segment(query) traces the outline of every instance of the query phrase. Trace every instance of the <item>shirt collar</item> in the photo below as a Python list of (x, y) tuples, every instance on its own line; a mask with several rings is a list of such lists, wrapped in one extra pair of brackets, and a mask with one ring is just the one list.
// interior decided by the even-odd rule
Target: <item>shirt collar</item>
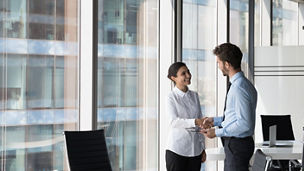
[(230, 80), (230, 82), (231, 84), (237, 80), (239, 78), (244, 77), (244, 73), (241, 71), (237, 72), (235, 75), (234, 74)]
[(174, 87), (173, 91), (177, 93), (178, 95), (182, 97), (188, 93), (189, 92), (189, 88), (187, 91), (188, 92), (184, 92), (176, 87)]

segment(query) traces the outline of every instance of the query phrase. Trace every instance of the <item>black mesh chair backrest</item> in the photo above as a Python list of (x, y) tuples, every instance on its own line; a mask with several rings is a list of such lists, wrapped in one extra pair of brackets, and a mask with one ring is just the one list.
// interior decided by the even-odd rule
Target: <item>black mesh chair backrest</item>
[[(303, 143), (302, 154), (302, 171), (304, 171), (304, 142), (301, 143)], [(304, 131), (304, 130), (303, 129), (303, 131)]]
[(263, 137), (264, 141), (269, 141), (269, 126), (276, 125), (277, 125), (277, 137), (276, 135), (277, 140), (295, 140), (292, 127), (290, 115), (261, 115), (262, 127)]
[(64, 131), (65, 136), (66, 144), (68, 159), (71, 171), (112, 171), (108, 155), (106, 143), (105, 141), (104, 130), (95, 130), (93, 131)]
[(252, 167), (252, 171), (262, 171), (267, 170), (270, 165), (271, 157), (266, 155), (259, 149), (257, 149), (254, 155), (254, 162)]

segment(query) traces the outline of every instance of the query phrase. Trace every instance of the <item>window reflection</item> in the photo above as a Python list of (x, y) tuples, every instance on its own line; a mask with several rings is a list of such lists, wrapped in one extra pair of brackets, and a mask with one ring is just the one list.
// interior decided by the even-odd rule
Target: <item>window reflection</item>
[(2, 33), (0, 36), (14, 38), (25, 38), (26, 32), (26, 23), (25, 25), (26, 19), (26, 1), (22, 0), (17, 0), (13, 1), (3, 0), (5, 1), (1, 1), (0, 6), (1, 19)]
[(29, 27), (28, 38), (33, 39), (43, 39), (52, 40), (56, 37), (54, 37), (55, 31), (54, 27), (55, 25), (55, 14), (54, 16), (55, 10), (55, 2), (57, 1), (51, 0), (42, 0), (44, 1), (37, 0), (29, 0), (29, 14), (28, 19)]
[(8, 78), (12, 78), (10, 79), (9, 79), (5, 82), (3, 82), (3, 98), (2, 98), (6, 104), (4, 109), (24, 109), (25, 107), (25, 88), (24, 84), (26, 83), (24, 78), (25, 68), (26, 64), (25, 57), (21, 55), (18, 55), (10, 54), (8, 58), (6, 60), (5, 65), (0, 66), (2, 67), (4, 72), (3, 76), (2, 80), (6, 80)]
[(49, 108), (53, 107), (52, 102), (52, 97), (53, 75), (53, 69), (54, 63), (53, 58), (48, 58), (44, 56), (30, 56), (27, 60), (27, 70), (26, 87), (27, 108)]
[[(4, 126), (4, 122), (3, 118), (4, 118), (2, 110), (3, 112), (4, 108), (4, 97), (5, 99), (4, 90), (4, 80), (3, 82), (4, 74), (4, 69), (3, 65), (4, 61), (4, 54), (2, 53), (0, 53), (0, 138), (1, 136), (0, 145), (0, 160), (1, 162), (5, 158), (4, 155), (4, 144), (3, 140), (4, 134), (4, 129), (3, 124)], [(1, 169), (0, 170), (2, 170), (3, 166), (2, 162), (1, 163), (0, 166)], [(1, 17), (0, 19), (1, 21)], [(8, 159), (7, 160), (8, 162)]]
[(125, 1), (115, 0), (109, 1), (103, 0), (99, 0), (98, 21), (98, 104), (98, 128), (105, 128), (105, 132), (108, 148), (109, 155), (113, 170), (157, 170), (157, 164), (157, 91), (157, 86), (158, 32), (157, 20), (158, 10), (157, 0), (141, 0)]
[(287, 0), (274, 0), (273, 2), (272, 33), (272, 44), (275, 45), (298, 45), (298, 3), (289, 1)]
[(37, 0), (1, 0), (0, 5), (0, 95), (0, 170), (12, 171), (19, 170), (66, 170), (67, 166), (63, 148), (63, 138), (62, 134), (63, 130), (77, 130), (78, 118), (78, 81), (77, 74), (78, 70), (77, 29), (77, 20), (78, 16), (77, 9), (78, 0), (47, 0), (43, 1)]

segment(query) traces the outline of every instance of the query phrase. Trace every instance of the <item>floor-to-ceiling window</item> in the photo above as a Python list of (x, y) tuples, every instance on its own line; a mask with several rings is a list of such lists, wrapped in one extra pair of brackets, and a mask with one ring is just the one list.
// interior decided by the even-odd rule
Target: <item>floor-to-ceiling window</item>
[(98, 128), (104, 128), (109, 155), (113, 170), (157, 170), (158, 150), (158, 123), (158, 111), (157, 107), (158, 89), (157, 90), (158, 80), (157, 72), (158, 60), (158, 0), (99, 0), (98, 3), (98, 118)]
[(67, 165), (65, 164), (63, 138), (62, 134), (63, 130), (77, 130), (78, 118), (78, 52), (77, 48), (78, 38), (78, 8), (78, 0), (3, 0), (0, 3), (0, 100), (0, 170), (12, 171), (33, 170), (65, 170)]
[(243, 56), (241, 65), (243, 72), (247, 77), (249, 73), (248, 68), (248, 46), (249, 40), (248, 42), (249, 35), (248, 30), (249, 32), (249, 0), (230, 0), (230, 8), (229, 29), (229, 42), (234, 44), (238, 46), (241, 50), (243, 52)]
[[(183, 0), (183, 14), (182, 19), (183, 23), (182, 40), (182, 61), (186, 63), (192, 75), (192, 79), (190, 89), (198, 92), (200, 100), (202, 112), (203, 116), (215, 116), (216, 112), (216, 76), (217, 78), (216, 71), (217, 71), (216, 58), (213, 54), (212, 51), (215, 47), (217, 43), (217, 5), (216, 1), (210, 0), (197, 1), (187, 0)], [(216, 163), (211, 161), (207, 161), (205, 165), (202, 165), (202, 170), (216, 170)], [(216, 139), (211, 140), (206, 138), (206, 148), (216, 147)]]

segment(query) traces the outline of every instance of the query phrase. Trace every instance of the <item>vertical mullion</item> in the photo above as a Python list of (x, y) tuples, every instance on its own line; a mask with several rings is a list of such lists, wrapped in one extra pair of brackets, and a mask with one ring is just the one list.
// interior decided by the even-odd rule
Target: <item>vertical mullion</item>
[(175, 33), (175, 52), (174, 57), (175, 55), (175, 61), (182, 61), (182, 20), (183, 16), (182, 12), (183, 8), (182, 9), (183, 4), (183, 0), (176, 0), (175, 3), (175, 12), (174, 17), (175, 15), (175, 23), (174, 27)]
[(254, 80), (254, 19), (255, 5), (255, 1), (253, 0), (249, 0), (249, 34), (249, 41), (248, 46), (249, 44), (248, 51), (248, 64), (249, 68), (248, 77), (249, 79), (253, 84)]
[(94, 129), (94, 117), (95, 113), (93, 111), (93, 106), (94, 100), (93, 91), (93, 65), (94, 61), (93, 38), (93, 5), (95, 0), (91, 1), (80, 1), (80, 25), (79, 48), (80, 60), (79, 65), (79, 77), (80, 82), (79, 91), (79, 130), (90, 130)]
[(161, 140), (161, 135), (160, 137), (161, 130), (160, 119), (161, 117), (160, 112), (161, 114), (160, 105), (160, 98), (161, 100), (160, 91), (160, 71), (160, 1), (162, 0), (158, 0), (157, 2), (158, 16), (157, 15), (158, 21), (157, 19), (158, 23), (157, 32), (158, 38), (157, 45), (158, 49), (157, 62), (157, 114), (158, 112), (157, 121), (157, 141), (158, 145), (157, 146), (158, 153), (157, 154), (157, 170), (161, 170), (160, 160), (161, 148), (160, 150), (161, 144), (160, 146)]
[(98, 54), (98, 0), (93, 0), (93, 36), (92, 40), (93, 48), (92, 46), (93, 52), (93, 56), (92, 78), (92, 92), (93, 90), (92, 99), (93, 99), (92, 104), (92, 115), (93, 113), (92, 120), (92, 125), (94, 130), (97, 129), (97, 121), (98, 123), (97, 116), (97, 112), (98, 104), (97, 106), (98, 96)]
[[(174, 60), (175, 46), (175, 30), (174, 26), (175, 16), (175, 9), (174, 11), (175, 6), (173, 1), (165, 0), (159, 0), (159, 14), (160, 12), (159, 21), (159, 56), (160, 54), (159, 61), (159, 73), (167, 73), (169, 67)], [(160, 95), (159, 102), (159, 133), (159, 159), (158, 157), (159, 166), (158, 170), (166, 170), (165, 159), (165, 153), (167, 138), (168, 123), (166, 115), (167, 102), (166, 98), (167, 94), (171, 91), (171, 82), (167, 77), (163, 76), (159, 78), (159, 97)]]
[(270, 17), (270, 36), (269, 34), (270, 38), (270, 46), (274, 45), (273, 44), (273, 0), (270, 0), (270, 12), (269, 17), (270, 15), (269, 19)]
[[(230, 42), (230, 0), (228, 0), (226, 1), (227, 5), (227, 12), (226, 10), (227, 15), (226, 13), (227, 17), (226, 15), (227, 21), (226, 20), (227, 23), (227, 28), (226, 26), (227, 32), (226, 37), (227, 35), (226, 40), (228, 42)], [(227, 81), (228, 83), (228, 80)]]

